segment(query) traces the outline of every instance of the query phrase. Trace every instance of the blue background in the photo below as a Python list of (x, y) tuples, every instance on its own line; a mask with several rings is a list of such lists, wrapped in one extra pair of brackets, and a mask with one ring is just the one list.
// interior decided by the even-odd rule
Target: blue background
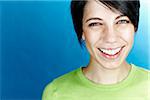
[[(43, 90), (46, 84), (47, 84), (55, 78), (72, 70), (85, 65), (88, 63), (89, 55), (86, 49), (82, 49), (78, 43), (76, 35), (74, 31), (70, 14), (70, 2), (68, 1), (27, 1), (12, 1), (14, 2), (8, 1), (10, 2), (0, 2), (0, 69), (1, 67), (0, 89), (1, 99), (4, 100), (8, 99), (10, 100), (14, 100), (16, 99), (21, 100), (25, 99), (30, 100), (40, 100)], [(135, 37), (135, 42), (132, 50), (127, 60), (130, 62), (142, 67), (149, 69), (148, 66), (150, 66), (149, 59), (149, 48), (148, 35), (149, 37), (148, 28), (148, 4), (141, 1), (141, 14), (140, 18), (139, 29)]]

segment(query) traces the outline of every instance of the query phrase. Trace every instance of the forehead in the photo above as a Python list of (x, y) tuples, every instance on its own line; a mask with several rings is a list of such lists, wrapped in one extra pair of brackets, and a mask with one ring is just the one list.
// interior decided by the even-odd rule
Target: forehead
[(114, 16), (123, 15), (121, 13), (114, 8), (110, 7), (110, 8), (105, 5), (99, 1), (97, 0), (88, 0), (86, 5), (85, 6), (84, 11), (84, 15), (88, 16), (92, 16), (90, 17), (95, 16), (99, 16), (103, 17), (110, 16)]

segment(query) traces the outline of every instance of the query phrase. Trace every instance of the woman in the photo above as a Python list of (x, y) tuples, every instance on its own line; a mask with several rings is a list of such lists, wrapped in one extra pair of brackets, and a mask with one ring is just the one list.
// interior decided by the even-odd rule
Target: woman
[(78, 1), (72, 0), (71, 5), (71, 12), (73, 20), (74, 27), (78, 37), (79, 43), (85, 42), (87, 48), (90, 54), (90, 59), (89, 63), (86, 67), (82, 67), (71, 72), (56, 79), (45, 88), (43, 95), (42, 100), (150, 100), (148, 94), (150, 94), (148, 90), (149, 89), (148, 82), (148, 76), (149, 72), (143, 69), (132, 64), (126, 63), (126, 58), (130, 51), (132, 47), (133, 42), (135, 33), (138, 29), (139, 13), (139, 9), (140, 5), (139, 1), (112, 1), (96, 0)]

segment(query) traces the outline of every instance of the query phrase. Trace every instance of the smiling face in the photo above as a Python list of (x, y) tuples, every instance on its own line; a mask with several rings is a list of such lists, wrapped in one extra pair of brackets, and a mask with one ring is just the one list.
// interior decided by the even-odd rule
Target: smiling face
[(134, 38), (134, 34), (135, 30), (133, 25), (128, 17), (116, 11), (117, 12), (114, 12), (101, 3), (93, 0), (89, 0), (85, 6), (84, 10), (83, 19), (82, 24), (83, 22), (83, 40), (84, 38), (86, 42), (86, 46), (90, 54), (91, 58), (90, 63), (94, 63), (94, 64), (99, 66), (99, 65), (105, 68), (110, 69), (118, 68), (118, 67), (123, 65), (126, 61), (125, 60), (130, 50), (131, 50)]

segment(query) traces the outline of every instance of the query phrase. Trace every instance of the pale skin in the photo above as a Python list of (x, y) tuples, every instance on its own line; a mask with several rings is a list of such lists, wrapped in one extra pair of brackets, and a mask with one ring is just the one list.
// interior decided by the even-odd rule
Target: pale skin
[[(83, 72), (86, 78), (87, 78), (93, 82), (99, 84), (115, 84), (123, 80), (127, 77), (130, 72), (131, 68), (132, 69), (131, 65), (126, 62), (126, 58), (132, 47), (134, 38), (135, 30), (134, 26), (131, 22), (128, 17), (123, 15), (117, 11), (114, 12), (112, 11), (101, 3), (95, 0), (89, 0), (85, 6), (84, 12), (83, 15), (83, 22), (82, 20), (83, 26), (83, 34), (82, 38), (86, 40), (86, 46), (90, 54), (90, 61), (86, 68), (83, 68)], [(116, 56), (107, 57), (107, 55), (103, 56), (99, 49), (111, 49), (115, 50), (117, 48), (121, 48), (120, 53)]]

